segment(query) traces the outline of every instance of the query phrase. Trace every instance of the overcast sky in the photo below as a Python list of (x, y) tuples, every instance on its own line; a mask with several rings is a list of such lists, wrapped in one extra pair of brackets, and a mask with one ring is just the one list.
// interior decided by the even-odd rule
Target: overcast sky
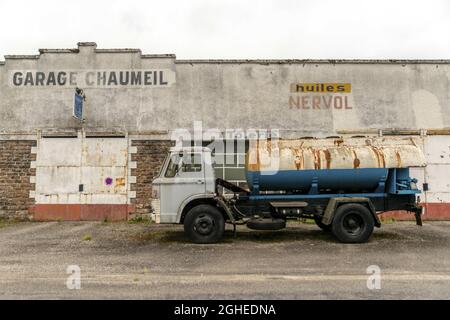
[(44, 0), (34, 1), (12, 0), (0, 0), (0, 60), (7, 54), (36, 54), (39, 48), (74, 48), (79, 41), (96, 41), (99, 48), (141, 48), (144, 53), (175, 53), (179, 59), (264, 58), (450, 58), (450, 0), (379, 0), (375, 1), (363, 0), (257, 0), (252, 1), (238, 0), (142, 1), (86, 0), (70, 1)]

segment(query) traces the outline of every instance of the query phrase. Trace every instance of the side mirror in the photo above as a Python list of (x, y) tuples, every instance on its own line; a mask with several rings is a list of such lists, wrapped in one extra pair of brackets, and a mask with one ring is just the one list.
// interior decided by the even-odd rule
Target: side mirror
[(175, 176), (179, 176), (179, 173), (183, 165), (183, 161), (181, 156), (179, 159), (179, 161), (177, 165), (176, 163), (175, 172)]
[(180, 166), (178, 165), (176, 165), (175, 170), (175, 176), (179, 176)]

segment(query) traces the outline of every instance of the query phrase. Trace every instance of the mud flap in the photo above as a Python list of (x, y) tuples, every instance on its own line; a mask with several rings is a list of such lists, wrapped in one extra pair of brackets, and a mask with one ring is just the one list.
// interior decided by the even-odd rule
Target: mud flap
[(423, 208), (421, 205), (415, 204), (410, 204), (412, 205), (407, 206), (406, 210), (409, 212), (414, 214), (416, 222), (416, 225), (421, 226), (423, 226), (422, 218)]
[(422, 224), (422, 220), (421, 216), (422, 214), (422, 210), (419, 211), (421, 212), (417, 211), (415, 213), (416, 224), (419, 226), (420, 226), (424, 225)]

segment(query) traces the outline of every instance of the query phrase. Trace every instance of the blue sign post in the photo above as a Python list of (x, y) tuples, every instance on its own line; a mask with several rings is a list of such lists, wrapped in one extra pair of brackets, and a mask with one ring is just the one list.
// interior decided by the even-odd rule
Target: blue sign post
[(76, 88), (75, 97), (74, 95), (74, 100), (73, 117), (77, 118), (79, 121), (83, 121), (83, 105), (85, 98), (83, 91), (82, 89)]

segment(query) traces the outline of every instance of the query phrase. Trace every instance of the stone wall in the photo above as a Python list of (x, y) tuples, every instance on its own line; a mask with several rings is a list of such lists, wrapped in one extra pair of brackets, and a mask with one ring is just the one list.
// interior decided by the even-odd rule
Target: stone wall
[(131, 176), (136, 176), (136, 183), (131, 185), (131, 191), (136, 191), (136, 198), (131, 200), (135, 205), (135, 214), (148, 214), (152, 213), (151, 204), (151, 198), (152, 192), (151, 183), (153, 179), (158, 173), (172, 143), (171, 141), (153, 140), (132, 140), (132, 146), (137, 148), (137, 153), (133, 154), (131, 161), (136, 161), (136, 168), (132, 169)]
[(35, 175), (35, 169), (31, 169), (31, 162), (35, 160), (35, 154), (31, 154), (31, 148), (36, 146), (36, 141), (18, 140), (8, 140), (4, 141), (0, 141), (0, 218), (28, 219), (28, 210), (34, 203), (34, 198), (30, 198), (30, 191), (34, 190), (34, 185), (30, 181), (30, 177)]

